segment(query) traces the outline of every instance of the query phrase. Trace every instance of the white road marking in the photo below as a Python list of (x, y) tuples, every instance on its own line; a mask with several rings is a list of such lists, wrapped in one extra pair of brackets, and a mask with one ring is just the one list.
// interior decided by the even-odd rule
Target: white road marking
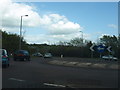
[(44, 85), (52, 86), (61, 87), (67, 87), (63, 85), (52, 84), (48, 83), (44, 83)]
[(67, 64), (74, 64), (72, 65), (79, 63), (77, 62), (70, 62)]
[(9, 78), (9, 80), (13, 80), (22, 82), (26, 80), (24, 80), (13, 78)]
[(93, 64), (92, 67), (96, 67), (105, 68), (106, 64)]

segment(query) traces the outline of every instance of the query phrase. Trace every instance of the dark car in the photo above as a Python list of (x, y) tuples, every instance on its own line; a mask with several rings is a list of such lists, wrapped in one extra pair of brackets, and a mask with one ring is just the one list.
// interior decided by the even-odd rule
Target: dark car
[(9, 67), (9, 58), (6, 50), (4, 49), (0, 49), (0, 53), (3, 53), (1, 54), (2, 58), (2, 66), (5, 67)]
[(28, 51), (26, 50), (19, 50), (15, 52), (13, 56), (14, 60), (14, 61), (19, 60), (25, 61), (24, 60), (30, 61), (30, 55)]

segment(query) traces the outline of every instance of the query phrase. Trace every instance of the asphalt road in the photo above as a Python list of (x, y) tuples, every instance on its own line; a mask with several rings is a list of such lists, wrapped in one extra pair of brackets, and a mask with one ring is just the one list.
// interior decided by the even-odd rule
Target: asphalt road
[[(31, 58), (31, 61), (13, 61), (13, 59), (10, 60), (10, 67), (8, 68), (3, 68), (2, 71), (2, 88), (42, 88), (42, 87), (46, 88), (50, 86), (55, 87), (63, 87), (67, 86), (75, 88), (118, 88), (118, 70), (110, 69), (102, 69), (92, 68), (94, 69), (89, 68), (71, 67), (61, 66), (57, 65), (49, 64), (47, 62), (55, 59), (56, 60), (58, 58), (45, 59), (41, 57), (37, 57), (35, 58)], [(69, 59), (68, 57), (67, 59)]]

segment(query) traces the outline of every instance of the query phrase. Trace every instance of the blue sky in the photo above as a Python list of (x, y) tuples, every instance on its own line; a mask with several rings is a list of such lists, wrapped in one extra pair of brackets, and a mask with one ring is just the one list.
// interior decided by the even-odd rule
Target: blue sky
[(117, 23), (118, 17), (118, 8), (117, 4), (119, 3), (101, 2), (81, 2), (77, 3), (79, 2), (72, 3), (74, 2), (70, 2), (64, 3), (66, 2), (56, 3), (52, 3), (54, 2), (49, 3), (45, 2), (47, 3), (38, 2), (40, 3), (31, 3), (37, 7), (39, 13), (41, 13), (41, 10), (44, 14), (46, 12), (57, 13), (61, 15), (64, 15), (65, 16), (71, 21), (79, 23), (83, 28), (84, 26), (84, 28), (83, 32), (86, 33), (94, 33), (96, 34), (97, 32), (99, 36), (100, 33), (104, 34), (117, 35), (117, 29), (109, 27), (108, 25), (111, 24), (117, 25), (118, 21)]
[[(118, 33), (118, 3), (116, 2), (30, 2), (32, 3), (28, 2), (26, 3), (24, 2), (20, 3), (16, 3), (25, 7), (25, 5), (29, 6), (28, 11), (28, 17), (24, 17), (23, 24), (23, 32), (25, 29), (25, 39), (30, 43), (54, 43), (60, 41), (68, 41), (73, 38), (77, 37), (81, 37), (81, 33), (78, 31), (82, 31), (85, 39), (93, 41), (96, 41), (98, 37), (105, 34), (112, 35), (117, 35)], [(33, 25), (33, 27), (29, 26), (34, 23), (38, 24), (37, 25)], [(29, 14), (29, 9), (31, 13), (32, 10), (32, 14), (33, 15)], [(31, 17), (34, 16), (36, 15), (36, 17)], [(25, 22), (27, 23), (25, 26)], [(20, 32), (15, 32), (18, 33)], [(37, 22), (36, 20), (37, 18)], [(70, 28), (69, 26), (70, 24)]]

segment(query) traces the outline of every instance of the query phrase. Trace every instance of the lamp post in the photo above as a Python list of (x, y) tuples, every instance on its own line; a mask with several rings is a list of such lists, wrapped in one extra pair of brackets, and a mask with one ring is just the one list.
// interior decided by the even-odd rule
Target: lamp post
[(22, 18), (23, 16), (27, 16), (29, 15), (24, 15), (22, 16), (21, 15), (20, 27), (20, 39), (19, 46), (19, 50), (21, 50), (21, 45), (22, 33)]
[(83, 44), (83, 31), (78, 31), (82, 33), (82, 46)]

